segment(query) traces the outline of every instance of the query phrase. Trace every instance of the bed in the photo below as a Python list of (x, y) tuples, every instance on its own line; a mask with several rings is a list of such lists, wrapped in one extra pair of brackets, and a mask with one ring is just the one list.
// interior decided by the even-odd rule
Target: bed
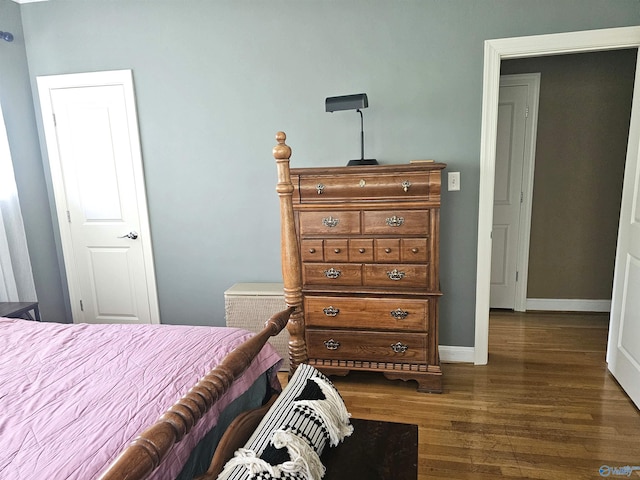
[[(339, 394), (323, 383), (322, 375), (304, 364), (306, 357), (299, 248), (296, 239), (288, 163), (291, 151), (285, 143), (286, 135), (279, 131), (273, 153), (277, 164), (281, 219), (281, 252), (286, 310), (275, 314), (258, 334), (234, 328), (160, 325), (69, 325), (0, 318), (0, 460), (0, 478), (19, 480), (33, 478), (123, 480), (192, 478), (215, 479), (236, 450), (266, 422), (264, 415), (285, 398), (300, 401), (299, 393), (273, 397), (281, 388), (277, 378), (278, 367), (282, 359), (267, 340), (285, 328), (289, 331), (290, 379), (300, 370), (301, 382), (318, 381), (322, 391), (340, 403)], [(348, 415), (341, 404), (339, 429), (341, 439), (350, 433)], [(299, 388), (291, 380), (286, 389)], [(324, 447), (322, 443), (315, 446), (318, 452)]]
[(221, 418), (230, 423), (229, 413), (259, 407), (271, 393), (280, 389), (277, 372), (281, 357), (266, 341), (285, 327), (290, 309), (273, 316), (263, 331), (255, 335), (242, 329), (161, 325), (74, 325), (36, 322), (18, 319), (0, 318), (0, 410), (0, 478), (22, 479), (33, 478), (122, 479), (127, 478), (193, 478), (189, 473), (180, 475), (194, 450), (211, 448), (204, 441)]

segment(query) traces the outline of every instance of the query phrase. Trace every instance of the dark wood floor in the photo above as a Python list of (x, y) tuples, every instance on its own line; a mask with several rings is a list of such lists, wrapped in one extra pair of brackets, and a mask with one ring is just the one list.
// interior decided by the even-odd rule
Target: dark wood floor
[[(490, 325), (489, 365), (483, 366), (464, 364), (443, 364), (445, 392), (441, 395), (416, 393), (414, 382), (390, 381), (379, 375), (364, 373), (332, 378), (354, 418), (382, 420), (417, 424), (419, 428), (419, 452), (418, 479), (517, 479), (603, 479), (598, 470), (604, 465), (611, 467), (640, 466), (640, 413), (607, 371), (605, 359), (608, 319), (603, 314), (497, 313), (491, 314)], [(631, 478), (640, 478), (640, 470), (631, 472)], [(629, 478), (612, 474), (610, 478)]]

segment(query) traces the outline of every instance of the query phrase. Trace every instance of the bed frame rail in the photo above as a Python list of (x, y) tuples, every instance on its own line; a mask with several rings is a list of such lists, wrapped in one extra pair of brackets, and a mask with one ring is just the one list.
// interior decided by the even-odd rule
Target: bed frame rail
[(253, 336), (235, 349), (217, 366), (204, 377), (183, 397), (160, 417), (156, 423), (144, 431), (122, 452), (105, 472), (100, 476), (98, 480), (141, 480), (146, 478), (156, 469), (175, 443), (179, 442), (196, 424), (200, 418), (208, 412), (211, 407), (229, 388), (235, 379), (243, 374), (271, 336), (277, 336), (285, 327), (295, 307), (290, 307), (274, 315), (266, 322), (263, 330)]

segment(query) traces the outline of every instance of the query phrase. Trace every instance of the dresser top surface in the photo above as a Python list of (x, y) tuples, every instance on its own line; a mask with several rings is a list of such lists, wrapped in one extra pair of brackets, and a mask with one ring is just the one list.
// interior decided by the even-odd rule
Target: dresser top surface
[(445, 163), (430, 162), (428, 163), (396, 164), (384, 165), (352, 166), (326, 167), (315, 167), (293, 168), (290, 170), (292, 175), (341, 175), (380, 174), (385, 174), (407, 172), (422, 172), (436, 170), (441, 170), (447, 167)]

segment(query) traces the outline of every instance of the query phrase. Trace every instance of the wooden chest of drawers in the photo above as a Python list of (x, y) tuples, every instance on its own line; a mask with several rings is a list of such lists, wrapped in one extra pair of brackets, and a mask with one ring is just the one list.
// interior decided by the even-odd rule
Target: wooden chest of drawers
[(378, 371), (391, 379), (417, 380), (419, 391), (442, 392), (438, 347), (439, 250), (439, 219), (442, 163), (423, 164), (291, 169), (291, 180), (294, 186), (293, 206), (301, 257), (306, 340), (309, 363), (328, 374), (344, 375), (353, 370)]

